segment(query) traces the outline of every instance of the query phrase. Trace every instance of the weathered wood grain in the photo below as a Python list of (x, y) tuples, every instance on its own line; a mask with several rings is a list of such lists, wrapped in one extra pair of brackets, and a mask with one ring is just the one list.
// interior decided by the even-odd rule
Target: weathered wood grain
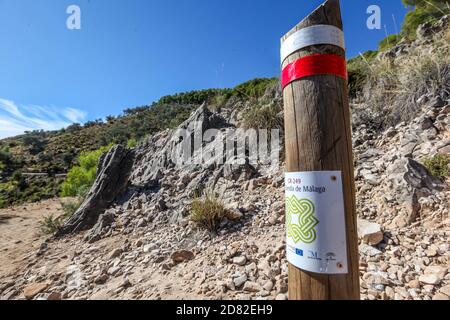
[[(347, 86), (347, 81), (334, 75), (319, 75), (301, 79), (293, 82), (284, 89), (286, 154), (287, 172), (322, 171), (342, 171), (343, 181), (346, 224), (349, 273), (345, 275), (320, 275), (302, 271), (290, 264), (289, 268), (289, 299), (294, 300), (355, 300), (360, 299), (359, 276), (359, 264), (357, 238), (353, 157), (351, 138), (350, 113)], [(328, 24), (343, 29), (339, 0), (328, 0), (284, 36), (281, 41), (285, 41), (288, 36), (300, 29), (319, 24)], [(282, 64), (282, 68), (301, 57), (317, 53), (324, 54), (335, 54), (345, 57), (345, 51), (341, 48), (330, 45), (319, 45), (305, 48), (290, 55)]]

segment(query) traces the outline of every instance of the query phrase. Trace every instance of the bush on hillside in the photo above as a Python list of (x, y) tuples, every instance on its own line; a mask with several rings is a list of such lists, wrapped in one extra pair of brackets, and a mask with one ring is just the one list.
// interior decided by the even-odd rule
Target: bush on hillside
[(36, 155), (37, 154), (45, 149), (46, 143), (45, 139), (43, 136), (34, 134), (35, 133), (30, 133), (32, 134), (25, 135), (23, 138), (23, 144), (28, 147), (29, 147), (29, 150), (32, 155)]
[(83, 202), (83, 199), (79, 198), (65, 202), (61, 202), (61, 206), (64, 213), (56, 218), (53, 214), (44, 217), (40, 224), (40, 228), (42, 232), (47, 235), (52, 235), (56, 233), (75, 212), (76, 212)]
[(444, 179), (447, 177), (450, 177), (450, 155), (438, 154), (434, 156), (435, 157), (425, 159), (424, 162), (424, 166), (429, 170), (432, 175), (439, 178)]
[(233, 90), (239, 94), (247, 98), (252, 98), (257, 99), (263, 96), (268, 88), (278, 83), (280, 79), (276, 78), (257, 78), (236, 86)]
[(207, 89), (205, 90), (199, 90), (182, 93), (174, 94), (176, 95), (165, 96), (160, 99), (156, 104), (160, 105), (169, 104), (179, 104), (190, 105), (188, 104), (200, 105), (206, 102), (210, 102), (215, 96), (223, 94), (231, 90), (229, 89)]
[(138, 144), (137, 140), (133, 138), (129, 140), (128, 140), (127, 144), (127, 148), (132, 149), (136, 148)]
[(5, 169), (12, 163), (13, 159), (13, 158), (8, 148), (2, 148), (4, 149), (0, 149), (0, 172)]
[(56, 197), (59, 193), (60, 185), (56, 179), (51, 178), (41, 179), (43, 178), (26, 179), (18, 172), (17, 172), (5, 182), (0, 184), (0, 208), (16, 205), (29, 202), (35, 202)]
[(39, 223), (41, 232), (45, 235), (52, 235), (56, 233), (62, 225), (63, 224), (60, 218), (55, 218), (53, 214), (50, 215), (46, 216), (45, 216), (41, 222)]
[(77, 166), (73, 167), (68, 174), (66, 179), (61, 188), (62, 191), (61, 194), (62, 197), (83, 197), (87, 192), (90, 188), (94, 182), (96, 178), (98, 162), (102, 154), (108, 151), (111, 146), (107, 146), (91, 152), (83, 152), (79, 157), (77, 162)]
[(450, 14), (450, 0), (403, 0), (404, 4), (408, 6), (414, 6), (415, 8), (406, 15), (402, 28), (402, 35), (410, 40), (414, 40), (416, 37), (416, 32), (418, 27), (425, 23), (438, 21), (437, 20), (446, 14)]
[(12, 159), (12, 155), (10, 153), (8, 148), (2, 148), (4, 149), (0, 149), (0, 162), (6, 164), (10, 163)]

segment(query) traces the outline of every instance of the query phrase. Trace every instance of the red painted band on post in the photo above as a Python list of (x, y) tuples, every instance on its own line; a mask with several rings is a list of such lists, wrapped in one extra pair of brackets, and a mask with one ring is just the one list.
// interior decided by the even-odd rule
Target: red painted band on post
[(314, 55), (306, 56), (295, 61), (287, 65), (282, 72), (282, 85), (283, 89), (292, 82), (299, 79), (310, 76), (330, 74), (343, 78), (347, 80), (348, 74), (347, 75), (346, 59), (340, 56), (332, 54), (316, 54)]

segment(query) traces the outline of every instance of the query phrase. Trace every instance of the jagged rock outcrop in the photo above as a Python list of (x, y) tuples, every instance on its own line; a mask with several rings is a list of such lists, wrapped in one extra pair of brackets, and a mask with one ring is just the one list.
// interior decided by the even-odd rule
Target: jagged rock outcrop
[(118, 145), (113, 147), (110, 151), (101, 156), (97, 170), (98, 174), (96, 179), (84, 202), (76, 212), (60, 229), (55, 236), (60, 237), (72, 233), (92, 228), (97, 222), (99, 218), (120, 194), (125, 191), (128, 185), (129, 181), (130, 170), (134, 161), (134, 151), (126, 149), (125, 147)]
[[(182, 124), (174, 130), (167, 130), (151, 137), (132, 152), (120, 146), (116, 146), (100, 160), (99, 174), (83, 205), (57, 233), (57, 237), (95, 227), (85, 236), (85, 240), (91, 242), (98, 240), (114, 221), (120, 225), (129, 225), (129, 220), (135, 220), (138, 227), (143, 227), (152, 222), (165, 222), (174, 223), (186, 217), (189, 204), (195, 196), (200, 196), (206, 190), (211, 191), (239, 180), (244, 182), (257, 174), (257, 169), (249, 163), (249, 158), (242, 159), (242, 164), (228, 164), (221, 160), (224, 154), (214, 151), (216, 142), (226, 144), (225, 131), (233, 126), (225, 121), (219, 114), (211, 112), (204, 105), (199, 108)], [(223, 135), (221, 140), (203, 140), (205, 132), (213, 128)], [(212, 154), (208, 161), (204, 161), (205, 152)], [(109, 208), (104, 220), (102, 214)], [(131, 227), (126, 233), (132, 232)]]
[[(135, 161), (131, 171), (129, 188), (120, 201), (124, 210), (134, 209), (137, 214), (144, 214), (146, 222), (167, 222), (174, 223), (185, 218), (189, 210), (189, 204), (195, 196), (201, 196), (204, 191), (218, 191), (226, 198), (228, 193), (218, 190), (224, 185), (228, 185), (238, 180), (244, 181), (256, 175), (258, 170), (250, 164), (248, 158), (243, 159), (242, 164), (227, 164), (224, 158), (224, 153), (217, 151), (216, 146), (222, 144), (225, 151), (227, 129), (235, 129), (233, 125), (225, 120), (220, 114), (212, 112), (203, 104), (182, 124), (174, 130), (167, 130), (150, 138), (147, 142), (137, 148)], [(217, 135), (206, 139), (204, 135), (209, 129), (215, 129)], [(133, 215), (120, 215), (119, 223), (126, 223)], [(235, 136), (236, 141), (243, 137)], [(209, 155), (206, 159), (205, 154)]]

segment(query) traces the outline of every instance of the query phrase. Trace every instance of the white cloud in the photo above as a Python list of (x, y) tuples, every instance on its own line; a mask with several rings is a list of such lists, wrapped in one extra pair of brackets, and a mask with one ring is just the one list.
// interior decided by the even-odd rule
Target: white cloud
[(22, 134), (26, 131), (39, 130), (58, 130), (68, 126), (74, 123), (80, 123), (86, 118), (87, 114), (81, 110), (73, 108), (60, 108), (31, 105), (18, 105), (13, 101), (0, 98), (0, 139), (3, 138)]
[(80, 122), (84, 120), (86, 116), (86, 112), (84, 112), (84, 111), (72, 108), (68, 108), (64, 110), (63, 111), (63, 115), (72, 122), (75, 123)]

